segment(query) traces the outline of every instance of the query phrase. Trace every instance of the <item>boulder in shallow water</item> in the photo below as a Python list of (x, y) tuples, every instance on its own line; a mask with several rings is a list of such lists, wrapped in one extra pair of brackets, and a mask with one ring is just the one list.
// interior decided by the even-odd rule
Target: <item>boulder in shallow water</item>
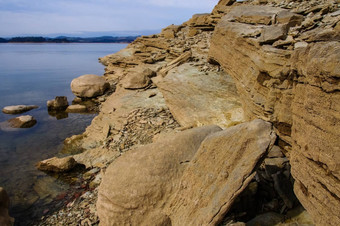
[(55, 99), (47, 101), (47, 104), (48, 110), (64, 110), (69, 106), (68, 101), (66, 96), (57, 96)]
[(13, 225), (14, 221), (14, 219), (9, 216), (8, 212), (10, 201), (7, 192), (3, 189), (5, 188), (0, 187), (0, 225), (3, 226), (9, 226)]
[(7, 120), (9, 127), (14, 128), (30, 128), (34, 126), (37, 122), (35, 118), (29, 115), (23, 115), (25, 116), (21, 116)]
[(101, 76), (90, 74), (86, 74), (72, 80), (71, 85), (71, 89), (74, 94), (79, 97), (84, 98), (92, 98), (98, 96), (105, 94), (104, 93), (110, 86), (108, 82), (106, 82), (105, 78)]
[(70, 157), (59, 158), (55, 157), (38, 162), (36, 166), (39, 170), (45, 171), (60, 172), (65, 172), (70, 170), (77, 164), (73, 157), (69, 156)]
[(36, 105), (15, 105), (13, 106), (7, 106), (2, 109), (2, 112), (6, 114), (18, 114), (26, 112), (36, 108), (38, 108), (38, 106)]

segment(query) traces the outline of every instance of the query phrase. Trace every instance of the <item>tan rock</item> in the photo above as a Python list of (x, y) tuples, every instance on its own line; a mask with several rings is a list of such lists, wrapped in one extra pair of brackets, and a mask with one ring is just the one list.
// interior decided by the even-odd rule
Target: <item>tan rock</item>
[(87, 111), (87, 107), (85, 105), (75, 104), (76, 105), (71, 105), (67, 107), (66, 112), (73, 113), (78, 113), (85, 112)]
[(79, 97), (88, 98), (90, 98), (98, 96), (104, 94), (105, 91), (109, 88), (109, 84), (103, 77), (96, 75), (90, 74), (86, 74), (88, 75), (83, 75), (77, 78), (72, 80), (71, 85), (71, 89), (74, 94)]
[(187, 63), (170, 70), (165, 78), (158, 78), (154, 79), (155, 83), (163, 94), (167, 105), (175, 118), (181, 126), (198, 126), (214, 124), (224, 127), (227, 127), (244, 121), (243, 112), (237, 92), (234, 83), (228, 75), (222, 72), (212, 72), (206, 73), (198, 70), (198, 68)]
[(48, 110), (53, 110), (51, 111), (55, 110), (57, 111), (61, 110), (65, 110), (68, 106), (68, 101), (66, 96), (58, 96), (56, 97), (55, 98), (55, 99), (47, 101), (47, 104)]
[(179, 185), (179, 179), (187, 165), (198, 149), (204, 138), (210, 134), (222, 130), (216, 126), (208, 126), (184, 131), (176, 135), (169, 136), (159, 140), (155, 143), (130, 151), (123, 155), (111, 164), (107, 169), (99, 189), (99, 193), (97, 205), (97, 209), (101, 225), (149, 225), (155, 219), (159, 219), (156, 225), (169, 221), (163, 213), (159, 212), (161, 208), (168, 200), (173, 191), (177, 189)]
[(221, 222), (224, 217), (239, 194), (243, 191), (254, 176), (254, 169), (270, 147), (274, 144), (276, 136), (272, 131), (272, 125), (259, 119), (254, 121), (241, 124), (211, 135), (204, 140), (196, 154), (185, 170), (180, 182), (180, 186), (167, 209), (167, 213), (171, 219), (172, 225), (215, 225)]
[(191, 58), (192, 54), (192, 52), (191, 51), (187, 51), (177, 58), (169, 63), (163, 68), (159, 71), (159, 74), (164, 77), (167, 75), (168, 71), (169, 71), (174, 68), (186, 62)]
[(287, 26), (285, 25), (274, 25), (276, 26), (271, 26), (264, 28), (259, 39), (261, 43), (272, 43), (280, 39), (285, 39), (287, 36), (287, 31), (288, 33)]
[(29, 115), (23, 115), (25, 116), (21, 116), (14, 118), (8, 120), (8, 123), (11, 128), (30, 128), (34, 126), (37, 122), (35, 118)]
[(146, 87), (150, 84), (151, 80), (150, 79), (145, 73), (137, 72), (132, 73), (127, 75), (123, 80), (122, 83), (121, 81), (123, 87), (126, 89), (141, 89)]
[(7, 106), (2, 109), (2, 112), (6, 114), (18, 114), (26, 112), (31, 110), (34, 109), (38, 108), (38, 106), (36, 105), (17, 105), (13, 106)]
[(59, 158), (55, 157), (38, 162), (36, 166), (39, 170), (46, 171), (61, 172), (65, 172), (71, 170), (76, 164), (76, 162), (73, 157), (69, 156), (70, 157)]

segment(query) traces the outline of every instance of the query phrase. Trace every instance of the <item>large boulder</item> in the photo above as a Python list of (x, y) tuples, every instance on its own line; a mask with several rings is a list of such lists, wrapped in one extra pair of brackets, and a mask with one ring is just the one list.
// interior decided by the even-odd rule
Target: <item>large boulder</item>
[(251, 122), (241, 124), (213, 134), (207, 137), (202, 143), (194, 158), (190, 162), (185, 170), (180, 182), (180, 187), (168, 206), (166, 212), (169, 216), (173, 225), (216, 225), (222, 221), (224, 216), (228, 212), (238, 195), (244, 190), (255, 175), (256, 167), (260, 164), (268, 150), (272, 147), (276, 139), (276, 135), (272, 130), (272, 124), (258, 119)]
[(3, 226), (9, 226), (13, 225), (14, 221), (14, 219), (9, 216), (8, 212), (10, 201), (7, 192), (3, 189), (5, 188), (0, 187), (0, 225)]
[(2, 109), (2, 112), (6, 114), (18, 114), (26, 112), (31, 110), (34, 109), (38, 108), (38, 106), (36, 105), (17, 105), (13, 106), (7, 106)]
[(99, 216), (101, 225), (170, 225), (169, 218), (165, 215), (161, 213), (161, 208), (169, 199), (172, 193), (179, 188), (179, 179), (198, 149), (202, 141), (210, 134), (220, 131), (221, 129), (216, 126), (207, 126), (184, 131), (175, 135), (169, 135), (159, 139), (156, 143), (150, 144), (128, 152), (117, 159), (108, 167), (99, 188), (97, 207), (97, 211)]
[(107, 82), (106, 81), (104, 77), (92, 74), (86, 74), (72, 80), (71, 85), (71, 89), (74, 94), (75, 95), (79, 97), (86, 98), (92, 98), (98, 96), (103, 95), (106, 90), (110, 87), (109, 83)]

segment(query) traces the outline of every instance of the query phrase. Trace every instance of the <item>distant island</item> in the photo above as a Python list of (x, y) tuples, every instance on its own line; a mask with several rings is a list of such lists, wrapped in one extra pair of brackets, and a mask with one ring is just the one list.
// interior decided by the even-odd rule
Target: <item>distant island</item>
[(37, 37), (33, 36), (31, 37), (22, 37), (4, 38), (0, 38), (0, 43), (129, 43), (135, 40), (138, 36), (115, 37), (111, 36), (91, 37), (87, 38), (76, 37), (72, 37), (60, 36), (55, 38), (43, 37)]

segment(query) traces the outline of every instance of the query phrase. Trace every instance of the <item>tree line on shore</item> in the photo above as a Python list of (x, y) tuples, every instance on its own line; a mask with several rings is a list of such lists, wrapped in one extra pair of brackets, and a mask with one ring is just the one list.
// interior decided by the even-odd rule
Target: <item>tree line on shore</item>
[(115, 37), (111, 36), (93, 37), (88, 38), (74, 37), (70, 37), (60, 36), (55, 38), (28, 36), (30, 37), (22, 37), (2, 38), (0, 36), (0, 43), (129, 43), (135, 40), (138, 36)]

